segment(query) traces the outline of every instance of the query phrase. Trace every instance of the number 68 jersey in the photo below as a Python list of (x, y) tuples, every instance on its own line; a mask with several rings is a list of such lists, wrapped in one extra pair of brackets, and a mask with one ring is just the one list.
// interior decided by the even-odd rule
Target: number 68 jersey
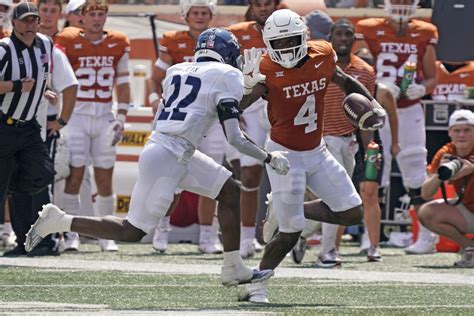
[(128, 53), (130, 50), (130, 42), (126, 35), (120, 32), (105, 30), (103, 40), (98, 43), (93, 43), (84, 37), (81, 29), (73, 27), (67, 27), (55, 39), (56, 45), (63, 49), (69, 60), (78, 80), (79, 84), (76, 103), (74, 113), (89, 115), (100, 116), (112, 112), (112, 97), (114, 84), (118, 73), (128, 73)]
[(187, 140), (197, 147), (212, 124), (218, 119), (217, 106), (222, 100), (229, 99), (240, 101), (243, 95), (243, 76), (241, 72), (232, 66), (216, 62), (195, 62), (175, 64), (167, 70), (166, 77), (162, 83), (163, 91), (163, 110), (159, 113), (155, 123), (155, 131), (157, 132), (179, 136)]

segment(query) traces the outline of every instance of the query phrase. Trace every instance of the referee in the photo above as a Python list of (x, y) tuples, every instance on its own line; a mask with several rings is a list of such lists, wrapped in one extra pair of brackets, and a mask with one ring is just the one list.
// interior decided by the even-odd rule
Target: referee
[[(74, 107), (77, 85), (77, 81), (70, 65), (63, 61), (64, 54), (53, 46), (51, 39), (37, 32), (40, 20), (36, 4), (29, 2), (23, 2), (14, 7), (12, 15), (13, 32), (11, 36), (0, 40), (0, 203), (4, 201), (9, 187), (12, 193), (27, 194), (32, 195), (42, 191), (53, 181), (55, 172), (54, 167), (45, 144), (42, 139), (40, 126), (36, 118), (39, 106), (46, 106), (41, 100), (44, 96), (46, 87), (49, 81), (56, 91), (63, 91), (63, 107), (59, 118), (50, 124), (52, 134), (66, 125)], [(25, 255), (23, 245), (28, 227), (36, 220), (38, 210), (28, 209), (22, 209), (21, 214), (15, 214), (17, 225), (12, 220), (13, 227), (17, 235), (17, 247), (9, 252), (13, 255)], [(15, 171), (15, 177), (11, 177)]]

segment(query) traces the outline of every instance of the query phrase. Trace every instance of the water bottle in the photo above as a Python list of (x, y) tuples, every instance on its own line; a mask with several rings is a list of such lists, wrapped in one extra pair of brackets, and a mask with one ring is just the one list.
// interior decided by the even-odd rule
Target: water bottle
[(365, 160), (365, 179), (368, 180), (375, 181), (373, 180), (378, 180), (378, 175), (379, 171), (377, 165), (377, 163), (378, 157), (380, 153), (380, 148), (379, 146), (376, 142), (372, 141), (368, 144), (367, 148)]
[(413, 81), (417, 65), (416, 62), (406, 62), (404, 66), (404, 72), (402, 80), (400, 84), (400, 93), (403, 97), (408, 87)]

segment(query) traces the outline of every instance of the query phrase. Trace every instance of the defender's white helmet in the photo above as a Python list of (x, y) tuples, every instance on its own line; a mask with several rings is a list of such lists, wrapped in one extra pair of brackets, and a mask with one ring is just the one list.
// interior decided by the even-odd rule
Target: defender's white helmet
[(417, 7), (419, 3), (419, 0), (412, 0), (412, 4), (397, 4), (398, 2), (395, 4), (392, 4), (392, 0), (385, 0), (384, 11), (395, 21), (407, 22), (415, 15)]
[[(263, 39), (267, 47), (271, 60), (286, 68), (293, 68), (307, 53), (307, 41), (308, 33), (306, 24), (298, 14), (288, 9), (282, 9), (274, 12), (272, 14), (266, 21), (263, 30)], [(296, 36), (300, 37), (299, 45), (290, 48), (280, 49), (275, 49), (273, 46), (273, 41), (285, 38), (294, 37)]]
[(216, 0), (180, 0), (180, 11), (183, 18), (186, 18), (188, 13), (192, 6), (193, 7), (208, 7), (211, 12), (212, 15), (216, 15), (217, 11), (216, 2)]

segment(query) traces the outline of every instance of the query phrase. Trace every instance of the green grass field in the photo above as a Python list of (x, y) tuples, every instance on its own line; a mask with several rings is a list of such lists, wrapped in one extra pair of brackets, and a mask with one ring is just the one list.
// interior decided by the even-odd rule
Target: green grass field
[[(76, 253), (63, 253), (60, 257), (0, 259), (0, 314), (17, 313), (37, 313), (142, 314), (156, 313), (189, 314), (294, 314), (301, 315), (324, 314), (389, 314), (474, 315), (474, 269), (458, 269), (451, 266), (458, 255), (444, 253), (435, 255), (407, 256), (399, 249), (383, 248), (383, 263), (367, 263), (364, 256), (358, 255), (358, 249), (353, 243), (345, 243), (342, 249), (343, 267), (335, 269), (315, 269), (313, 264), (317, 251), (310, 248), (302, 265), (295, 265), (288, 256), (271, 280), (270, 295), (271, 305), (261, 305), (238, 301), (239, 295), (243, 293), (243, 286), (229, 289), (222, 286), (219, 278), (221, 255), (198, 255), (196, 245), (171, 245), (167, 254), (155, 254), (150, 244), (121, 244), (119, 253), (102, 253), (97, 245), (81, 245), (81, 251)], [(251, 266), (257, 266), (259, 256), (246, 261)]]

